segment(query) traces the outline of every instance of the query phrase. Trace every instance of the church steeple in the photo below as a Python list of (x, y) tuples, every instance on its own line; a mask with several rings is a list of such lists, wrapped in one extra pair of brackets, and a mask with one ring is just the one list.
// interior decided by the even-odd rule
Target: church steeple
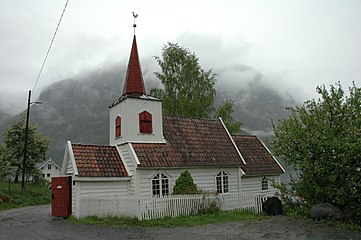
[(130, 56), (128, 66), (126, 77), (124, 82), (123, 95), (130, 95), (137, 94), (141, 95), (145, 94), (145, 90), (143, 78), (139, 59), (136, 40), (136, 36), (134, 35), (132, 47)]
[[(113, 146), (120, 146), (131, 142), (156, 143), (164, 143), (162, 115), (162, 102), (161, 100), (146, 94), (139, 58), (135, 32), (136, 24), (134, 23), (134, 36), (127, 71), (125, 78), (123, 92), (122, 96), (112, 103), (109, 107), (109, 118), (110, 122), (109, 127), (109, 143)], [(135, 19), (138, 15), (133, 12), (134, 21)]]

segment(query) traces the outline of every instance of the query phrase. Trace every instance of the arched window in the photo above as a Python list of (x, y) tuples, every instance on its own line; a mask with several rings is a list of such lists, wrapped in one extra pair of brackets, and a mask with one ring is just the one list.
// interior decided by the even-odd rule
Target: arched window
[(153, 132), (152, 127), (152, 114), (146, 111), (145, 111), (139, 114), (139, 127), (140, 133), (151, 133)]
[(265, 177), (263, 177), (261, 181), (261, 184), (262, 190), (268, 190), (269, 186), (268, 185), (268, 179)]
[(153, 196), (160, 196), (169, 195), (169, 179), (165, 174), (161, 173), (157, 173), (152, 179), (152, 192)]
[(117, 115), (115, 122), (115, 137), (118, 138), (121, 136), (121, 118), (118, 116)]
[(216, 176), (216, 187), (217, 193), (227, 193), (229, 192), (228, 181), (228, 174), (224, 171), (220, 171)]

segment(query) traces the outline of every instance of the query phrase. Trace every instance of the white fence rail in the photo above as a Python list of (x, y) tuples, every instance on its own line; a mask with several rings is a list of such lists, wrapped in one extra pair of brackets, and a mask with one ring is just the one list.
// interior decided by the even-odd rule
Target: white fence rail
[(210, 194), (190, 195), (175, 195), (156, 197), (124, 198), (81, 198), (79, 204), (79, 212), (75, 214), (78, 218), (95, 215), (100, 217), (109, 216), (125, 216), (136, 217), (140, 220), (147, 220), (168, 217), (174, 217), (184, 215), (189, 215), (196, 214), (203, 210), (213, 206), (218, 206), (223, 210), (244, 209), (258, 213), (262, 211), (262, 202), (265, 200), (266, 196), (258, 194), (244, 193), (240, 194), (237, 193), (233, 194), (226, 194), (214, 195)]
[(174, 195), (158, 197), (144, 197), (140, 198), (139, 211), (138, 220), (147, 220), (168, 217), (174, 217), (184, 215), (196, 214), (205, 209), (209, 208), (212, 204), (218, 206), (223, 210), (244, 209), (258, 213), (262, 211), (262, 202), (267, 197), (257, 194), (223, 194), (219, 195)]

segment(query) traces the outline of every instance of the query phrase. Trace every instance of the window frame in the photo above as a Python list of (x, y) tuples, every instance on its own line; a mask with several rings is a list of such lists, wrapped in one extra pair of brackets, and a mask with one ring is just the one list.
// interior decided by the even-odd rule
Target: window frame
[(267, 179), (264, 175), (261, 180), (261, 189), (262, 191), (266, 191), (269, 190), (269, 184), (268, 177)]
[(120, 116), (118, 115), (115, 119), (115, 138), (120, 138), (121, 136), (121, 124), (122, 120)]
[(139, 132), (142, 134), (152, 134), (153, 132), (152, 115), (150, 112), (146, 111), (141, 111), (143, 112), (139, 113)]
[[(151, 187), (151, 193), (152, 197), (157, 197), (166, 196), (170, 195), (170, 176), (167, 174), (163, 172), (157, 172), (157, 173), (153, 175), (150, 179)], [(153, 186), (157, 186), (156, 188)]]
[(50, 162), (47, 167), (48, 170), (51, 170), (52, 168), (52, 164)]
[(223, 170), (222, 170), (218, 172), (217, 173), (215, 176), (216, 192), (220, 194), (230, 193), (229, 192), (229, 175), (230, 175), (227, 171)]

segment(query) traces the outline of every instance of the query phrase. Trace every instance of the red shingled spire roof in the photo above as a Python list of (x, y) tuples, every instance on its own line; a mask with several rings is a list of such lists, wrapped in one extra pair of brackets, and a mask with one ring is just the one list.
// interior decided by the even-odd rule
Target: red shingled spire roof
[(136, 36), (134, 35), (132, 47), (130, 56), (128, 66), (126, 77), (124, 82), (123, 95), (132, 94), (136, 93), (137, 94), (145, 94), (145, 90), (140, 63), (138, 53), (136, 40)]

